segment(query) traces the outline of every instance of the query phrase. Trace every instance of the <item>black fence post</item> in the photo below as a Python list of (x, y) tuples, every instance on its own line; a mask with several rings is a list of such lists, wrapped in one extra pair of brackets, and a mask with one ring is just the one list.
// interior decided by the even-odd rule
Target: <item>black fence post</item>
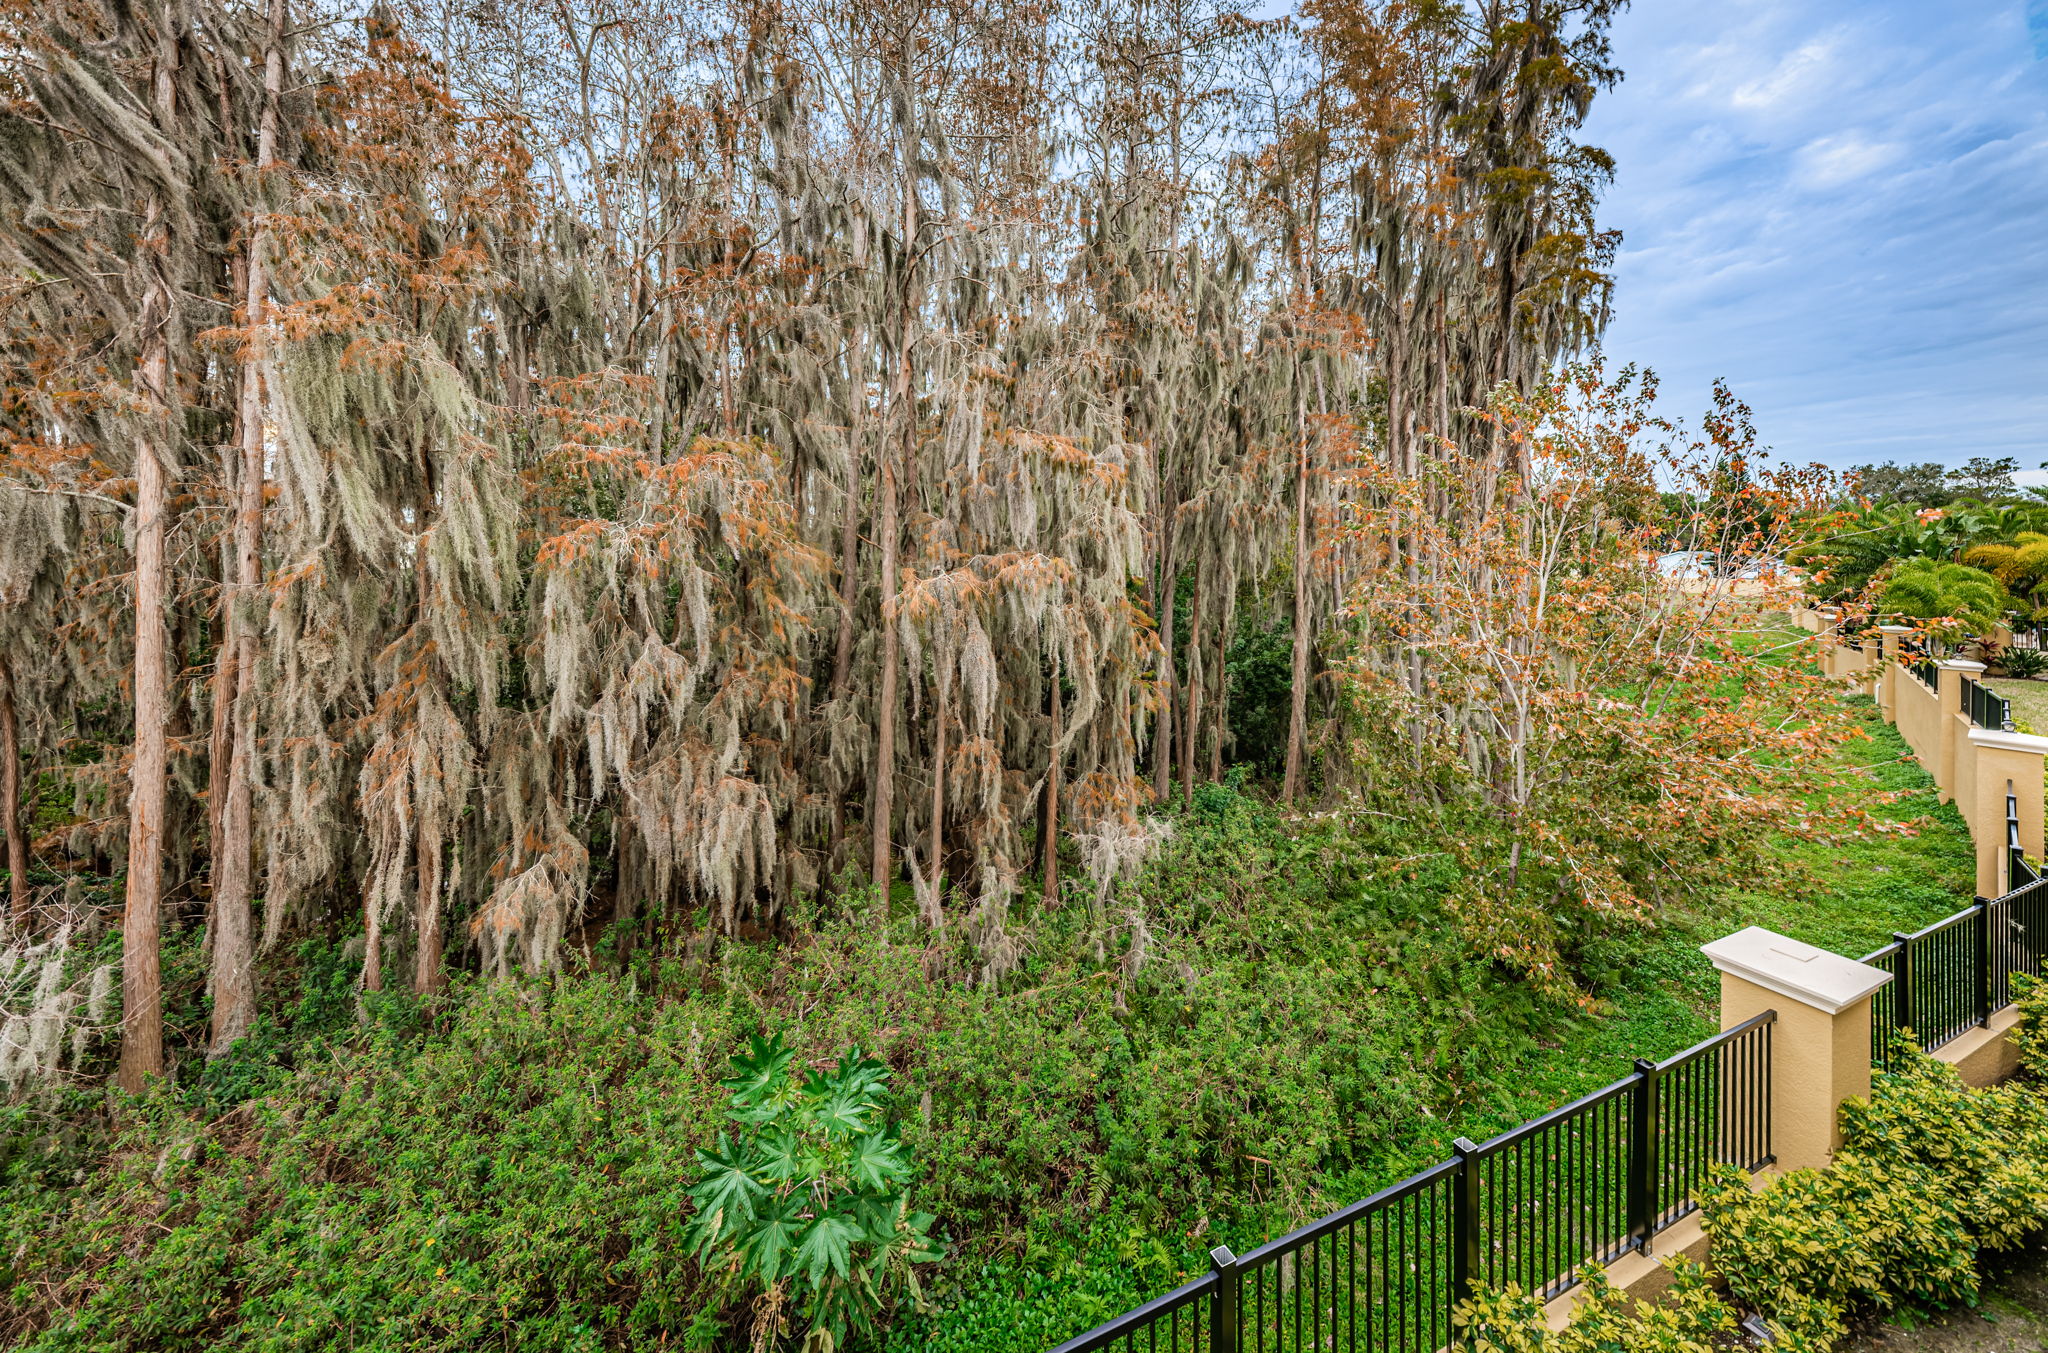
[(1913, 970), (1911, 937), (1905, 932), (1894, 932), (1893, 939), (1900, 947), (1895, 963), (1894, 998), (1895, 1025), (1900, 1030), (1916, 1028), (1913, 995)]
[(1219, 1277), (1210, 1313), (1210, 1353), (1237, 1353), (1239, 1331), (1241, 1322), (1239, 1277), (1237, 1256), (1226, 1246), (1218, 1246), (1210, 1251), (1211, 1265)]
[(1656, 1116), (1656, 1065), (1645, 1059), (1636, 1059), (1635, 1067), (1640, 1079), (1633, 1092), (1627, 1182), (1628, 1231), (1630, 1243), (1637, 1249), (1646, 1253), (1650, 1247), (1657, 1207), (1656, 1170), (1654, 1143)]
[(1452, 1255), (1452, 1310), (1472, 1297), (1480, 1269), (1479, 1186), (1478, 1145), (1467, 1138), (1459, 1137), (1453, 1143), (1459, 1166), (1453, 1174)]
[(1978, 898), (1976, 908), (1976, 1002), (1979, 1027), (1987, 1027), (1992, 1011), (1993, 918), (1992, 913), (1993, 899)]

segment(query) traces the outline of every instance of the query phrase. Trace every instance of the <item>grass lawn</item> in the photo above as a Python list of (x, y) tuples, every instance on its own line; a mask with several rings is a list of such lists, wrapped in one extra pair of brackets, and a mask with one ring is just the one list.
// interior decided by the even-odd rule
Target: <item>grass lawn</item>
[(2048, 731), (2048, 681), (2005, 678), (1987, 680), (1982, 683), (2010, 701), (2015, 723), (2039, 731)]

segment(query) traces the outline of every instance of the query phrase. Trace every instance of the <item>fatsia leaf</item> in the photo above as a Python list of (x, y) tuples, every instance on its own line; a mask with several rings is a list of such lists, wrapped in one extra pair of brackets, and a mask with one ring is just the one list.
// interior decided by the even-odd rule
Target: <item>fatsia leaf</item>
[(850, 1172), (858, 1187), (879, 1191), (893, 1184), (906, 1181), (911, 1172), (907, 1152), (896, 1137), (885, 1128), (862, 1137), (855, 1148), (850, 1165)]
[(944, 1243), (931, 1238), (930, 1231), (935, 1222), (934, 1214), (914, 1212), (904, 1219), (902, 1228), (906, 1259), (913, 1263), (934, 1262), (945, 1257), (946, 1247)]
[(700, 1217), (698, 1246), (707, 1245), (725, 1237), (756, 1216), (756, 1201), (765, 1194), (765, 1189), (751, 1174), (743, 1153), (735, 1148), (728, 1135), (721, 1133), (716, 1151), (699, 1150), (696, 1154), (702, 1177), (687, 1192), (698, 1204)]
[(800, 1193), (765, 1207), (743, 1245), (743, 1254), (754, 1275), (764, 1284), (774, 1284), (792, 1269), (792, 1251), (803, 1228), (808, 1200)]
[(762, 1182), (772, 1185), (786, 1184), (797, 1179), (805, 1172), (806, 1164), (800, 1157), (800, 1145), (796, 1137), (787, 1131), (777, 1129), (763, 1132), (755, 1143), (756, 1154), (752, 1165)]
[(887, 1092), (886, 1086), (889, 1073), (886, 1065), (878, 1060), (863, 1057), (858, 1048), (852, 1048), (842, 1056), (836, 1071), (836, 1078), (851, 1091), (869, 1099), (878, 1100), (886, 1098)]
[(731, 1093), (734, 1107), (753, 1108), (772, 1098), (787, 1084), (789, 1067), (795, 1053), (786, 1046), (780, 1031), (768, 1040), (756, 1035), (751, 1037), (749, 1051), (734, 1057), (732, 1063), (735, 1075), (720, 1083)]
[(804, 1232), (796, 1253), (797, 1262), (805, 1269), (808, 1280), (814, 1287), (822, 1282), (828, 1270), (835, 1276), (843, 1279), (849, 1276), (852, 1264), (851, 1246), (863, 1238), (863, 1228), (850, 1217), (829, 1214), (815, 1219)]
[(868, 1242), (882, 1248), (877, 1257), (877, 1262), (886, 1257), (887, 1247), (896, 1239), (898, 1223), (905, 1213), (908, 1200), (901, 1194), (886, 1195), (865, 1195), (855, 1199), (851, 1207), (852, 1214), (865, 1233)]
[(834, 1136), (851, 1136), (866, 1133), (878, 1106), (865, 1095), (835, 1080), (826, 1084), (826, 1092), (813, 1110), (814, 1121), (827, 1133)]

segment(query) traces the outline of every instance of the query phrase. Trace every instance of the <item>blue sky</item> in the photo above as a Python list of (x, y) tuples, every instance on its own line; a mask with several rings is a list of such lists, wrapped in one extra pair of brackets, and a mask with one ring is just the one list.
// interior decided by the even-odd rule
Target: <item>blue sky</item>
[(2015, 455), (2038, 484), (2048, 452), (2048, 0), (1638, 0), (1614, 28), (1616, 56), (1628, 79), (1597, 106), (1586, 137), (1617, 155), (1618, 173), (1603, 217), (1625, 232), (1608, 357), (1655, 367), (1672, 413), (1705, 409), (1711, 380), (1724, 376), (1755, 411), (1761, 437), (1785, 460), (1846, 466), (1880, 459), (1957, 463), (1973, 455)]

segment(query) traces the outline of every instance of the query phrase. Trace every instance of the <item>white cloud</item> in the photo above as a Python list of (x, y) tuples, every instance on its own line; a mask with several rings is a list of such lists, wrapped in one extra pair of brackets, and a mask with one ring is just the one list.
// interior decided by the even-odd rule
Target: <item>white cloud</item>
[(1863, 178), (1897, 161), (1905, 150), (1896, 142), (1871, 142), (1856, 132), (1819, 137), (1801, 148), (1797, 156), (1796, 178), (1804, 187), (1815, 190), (1831, 189)]
[(1780, 106), (1798, 102), (1807, 96), (1822, 92), (1834, 62), (1837, 43), (1833, 36), (1808, 41), (1784, 57), (1766, 74), (1736, 86), (1727, 97), (1734, 107), (1753, 112), (1778, 110)]
[(1703, 407), (1712, 378), (1724, 375), (1756, 411), (1760, 433), (1788, 459), (1845, 465), (1889, 457), (1957, 463), (1974, 455), (2013, 455), (2029, 468), (2048, 458), (2048, 230), (2048, 65), (2035, 61), (2019, 0), (1725, 0), (1709, 26), (1692, 5), (1636, 5), (1616, 21), (1614, 50), (1629, 79), (1597, 105), (1587, 138), (1616, 154), (1620, 170), (1604, 218), (1624, 231), (1610, 357), (1655, 366), (1676, 412)]

